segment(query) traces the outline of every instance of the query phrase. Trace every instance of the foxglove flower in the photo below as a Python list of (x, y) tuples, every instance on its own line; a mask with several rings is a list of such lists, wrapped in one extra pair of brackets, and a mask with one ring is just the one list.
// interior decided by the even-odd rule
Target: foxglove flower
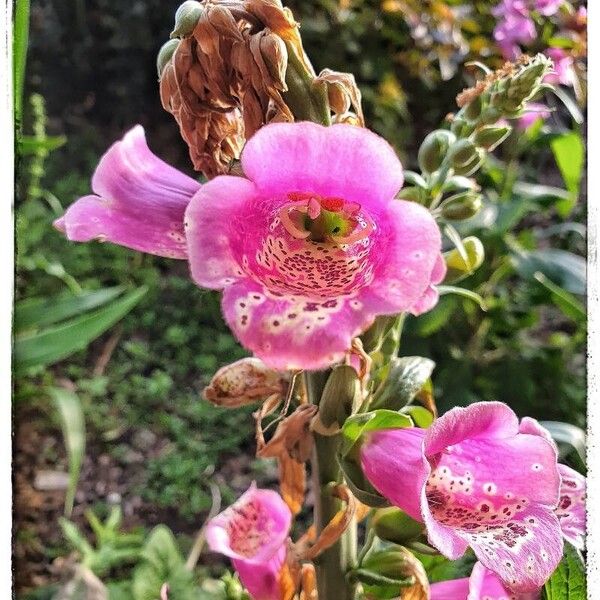
[(545, 16), (552, 16), (558, 11), (560, 7), (564, 2), (564, 0), (535, 0), (534, 5), (535, 9), (541, 14)]
[(528, 45), (537, 38), (537, 34), (534, 22), (529, 16), (515, 12), (506, 14), (503, 19), (498, 22), (493, 32), (494, 38), (501, 50), (504, 57), (508, 60), (515, 60), (521, 53), (520, 45)]
[(186, 210), (186, 232), (192, 276), (198, 286), (224, 290), (223, 307), (226, 320), (241, 342), (272, 368), (284, 369), (320, 369), (340, 360), (351, 345), (351, 339), (365, 330), (378, 314), (394, 314), (405, 311), (417, 314), (433, 308), (439, 296), (433, 285), (441, 281), (445, 273), (439, 229), (429, 212), (418, 204), (393, 199), (403, 183), (402, 167), (393, 150), (383, 139), (365, 129), (342, 124), (325, 127), (307, 122), (291, 124), (276, 123), (263, 127), (246, 143), (241, 160), (245, 177), (220, 176), (206, 183), (194, 197)]
[(292, 517), (290, 510), (281, 497), (275, 491), (259, 489), (253, 484), (234, 504), (208, 522), (205, 533), (207, 542), (212, 551), (221, 553), (229, 557), (243, 584), (254, 600), (282, 600), (281, 576), (282, 570), (286, 560), (287, 543)]
[(505, 586), (495, 573), (484, 567), (481, 563), (477, 562), (474, 567), (470, 577), (431, 584), (431, 600), (540, 600), (540, 591), (521, 594), (515, 594), (509, 590)]
[(562, 84), (562, 85), (571, 86), (574, 84), (576, 75), (575, 74), (573, 57), (568, 54), (563, 48), (550, 48), (545, 51), (545, 54), (554, 62), (553, 71), (544, 78), (545, 82), (555, 85)]
[(585, 537), (586, 523), (585, 505), (586, 483), (585, 478), (577, 472), (565, 465), (559, 464), (558, 466), (561, 477), (560, 497), (558, 506), (555, 511), (560, 523), (561, 528), (564, 538), (579, 550), (583, 550)]
[(539, 589), (554, 570), (562, 556), (562, 539), (559, 521), (554, 511), (559, 499), (560, 478), (555, 445), (547, 439), (547, 432), (532, 419), (525, 419), (520, 423), (510, 408), (503, 403), (487, 402), (450, 410), (425, 430), (415, 428), (382, 430), (369, 434), (361, 450), (361, 463), (366, 477), (381, 494), (412, 517), (426, 523), (429, 542), (452, 561), (459, 558), (469, 545), (484, 566), (497, 573), (506, 586), (516, 592), (530, 592)]
[(191, 198), (200, 186), (196, 181), (163, 162), (150, 151), (146, 142), (143, 128), (138, 125), (130, 130), (122, 139), (111, 146), (101, 159), (92, 178), (92, 189), (95, 194), (86, 196), (71, 205), (63, 217), (54, 222), (55, 227), (64, 233), (69, 240), (81, 242), (93, 240), (107, 241), (140, 251), (161, 256), (184, 259), (188, 256), (183, 223), (185, 210)]
[(432, 308), (439, 298), (435, 285), (443, 279), (446, 269), (441, 252), (441, 233), (431, 214), (420, 205), (393, 199), (403, 183), (402, 167), (390, 145), (368, 130), (348, 125), (321, 126), (304, 122), (292, 124), (274, 124), (263, 127), (246, 145), (241, 158), (245, 177), (219, 176), (202, 186), (159, 160), (148, 150), (141, 127), (136, 127), (102, 157), (91, 184), (97, 196), (87, 196), (74, 203), (56, 224), (72, 240), (83, 241), (98, 238), (154, 254), (189, 259), (192, 277), (200, 287), (223, 290), (224, 317), (241, 342), (274, 369), (320, 369), (342, 359), (353, 339), (371, 325), (377, 315), (405, 312), (419, 314)]

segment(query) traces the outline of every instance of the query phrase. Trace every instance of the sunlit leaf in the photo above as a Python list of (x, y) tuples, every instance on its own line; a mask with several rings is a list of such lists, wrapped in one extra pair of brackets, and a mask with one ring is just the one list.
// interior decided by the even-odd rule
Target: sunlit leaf
[(543, 600), (583, 600), (586, 596), (586, 583), (585, 566), (580, 554), (574, 547), (567, 543), (565, 543), (564, 553), (563, 558), (554, 573), (544, 586), (543, 595)]
[(60, 418), (64, 441), (67, 451), (69, 474), (69, 482), (65, 499), (65, 506), (64, 511), (66, 516), (70, 516), (73, 508), (74, 499), (85, 451), (85, 422), (82, 407), (79, 397), (71, 391), (63, 388), (50, 388), (49, 393), (54, 403)]

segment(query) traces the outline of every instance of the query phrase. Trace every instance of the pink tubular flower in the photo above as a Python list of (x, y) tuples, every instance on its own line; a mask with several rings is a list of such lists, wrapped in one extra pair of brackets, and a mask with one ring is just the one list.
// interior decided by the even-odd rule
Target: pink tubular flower
[(439, 294), (431, 285), (441, 282), (445, 273), (439, 229), (428, 211), (418, 204), (393, 199), (403, 182), (402, 168), (392, 148), (383, 139), (365, 129), (347, 125), (325, 127), (307, 122), (291, 124), (274, 124), (263, 127), (246, 144), (240, 161), (247, 178), (220, 176), (202, 186), (186, 210), (186, 228), (192, 277), (199, 286), (224, 290), (223, 307), (226, 320), (241, 342), (272, 368), (284, 369), (321, 369), (341, 359), (350, 346), (352, 338), (366, 329), (377, 315), (409, 311), (417, 315), (435, 306)]
[(347, 125), (325, 127), (308, 122), (266, 125), (247, 143), (241, 158), (245, 177), (220, 176), (201, 186), (153, 156), (146, 146), (141, 127), (136, 127), (103, 156), (92, 181), (97, 196), (87, 196), (74, 203), (56, 224), (72, 240), (83, 241), (98, 238), (159, 255), (189, 259), (192, 277), (200, 287), (224, 290), (223, 309), (226, 320), (241, 342), (273, 369), (321, 369), (343, 358), (353, 339), (371, 325), (377, 315), (409, 311), (416, 315), (431, 309), (439, 300), (435, 285), (443, 279), (446, 269), (441, 252), (441, 233), (431, 214), (421, 205), (393, 199), (403, 183), (402, 167), (393, 150), (382, 138), (365, 129)]
[(585, 504), (586, 482), (585, 477), (565, 465), (559, 464), (558, 466), (561, 477), (560, 498), (558, 506), (555, 511), (560, 523), (561, 528), (564, 538), (579, 550), (584, 550), (586, 523)]
[(54, 222), (55, 227), (64, 233), (69, 240), (83, 242), (95, 239), (107, 241), (140, 251), (165, 257), (186, 259), (187, 251), (183, 223), (184, 212), (191, 198), (200, 186), (197, 182), (165, 163), (154, 155), (147, 146), (143, 128), (138, 125), (130, 130), (122, 139), (111, 146), (101, 159), (92, 178), (92, 188), (96, 195), (85, 196), (70, 206), (63, 217)]
[(514, 594), (506, 588), (496, 574), (484, 567), (481, 563), (477, 562), (474, 567), (470, 577), (431, 584), (431, 600), (540, 600), (540, 591), (522, 594)]
[(207, 542), (212, 551), (221, 553), (231, 558), (233, 566), (238, 573), (241, 581), (254, 600), (280, 600), (282, 596), (280, 576), (287, 554), (286, 544), (291, 524), (291, 512), (281, 497), (275, 491), (258, 489), (253, 484), (234, 504), (208, 522), (205, 533)]
[(575, 74), (573, 57), (568, 54), (563, 48), (549, 48), (544, 52), (554, 63), (553, 71), (544, 78), (545, 82), (555, 85), (560, 84), (568, 86), (573, 86), (575, 79)]
[(558, 503), (560, 482), (555, 445), (547, 439), (547, 432), (532, 419), (524, 419), (520, 424), (512, 410), (503, 403), (487, 402), (450, 410), (425, 430), (413, 428), (376, 431), (370, 434), (361, 450), (361, 463), (366, 477), (381, 494), (412, 517), (426, 523), (429, 541), (450, 560), (458, 559), (470, 545), (482, 564), (496, 573), (508, 588), (516, 592), (532, 592), (540, 588), (555, 569), (562, 556), (562, 539), (559, 521), (554, 511)]

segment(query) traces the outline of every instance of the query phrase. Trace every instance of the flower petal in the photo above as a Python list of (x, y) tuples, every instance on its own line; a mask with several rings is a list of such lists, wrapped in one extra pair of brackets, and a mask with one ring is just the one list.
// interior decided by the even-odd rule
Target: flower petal
[[(416, 203), (396, 200), (387, 207), (380, 217), (378, 225), (382, 229), (377, 249), (380, 258), (374, 270), (374, 280), (369, 292), (373, 297), (378, 298), (381, 304), (380, 312), (390, 314), (411, 310), (421, 302), (432, 284), (440, 281), (445, 273), (445, 264), (441, 258), (441, 234), (438, 226), (428, 210)], [(428, 297), (421, 308), (427, 309), (432, 308), (437, 300), (437, 291), (432, 297)]]
[(555, 570), (562, 557), (563, 543), (558, 520), (551, 509), (534, 505), (522, 512), (506, 526), (491, 527), (486, 530), (471, 533), (461, 532), (482, 564), (497, 574), (507, 587), (516, 592), (534, 592), (540, 589)]
[(585, 478), (577, 472), (565, 465), (559, 463), (558, 468), (561, 476), (560, 497), (559, 503), (555, 513), (559, 519), (560, 525), (564, 538), (579, 550), (583, 550), (585, 545), (586, 519), (585, 494), (586, 496), (586, 482)]
[(235, 258), (232, 245), (243, 236), (243, 221), (247, 211), (247, 205), (256, 197), (256, 189), (253, 183), (244, 178), (231, 176), (219, 176), (208, 182), (194, 195), (185, 213), (185, 227), (192, 278), (200, 286), (213, 289), (220, 289), (230, 284), (244, 274)]
[(367, 305), (357, 298), (308, 299), (302, 296), (276, 295), (257, 282), (247, 279), (227, 287), (224, 292), (222, 305), (226, 321), (241, 343), (272, 368), (282, 370), (298, 369), (315, 370), (325, 368), (342, 359), (351, 346), (352, 339), (370, 325), (374, 319)]
[[(460, 579), (452, 580), (435, 583), (430, 585), (430, 600), (467, 600), (467, 596), (469, 592), (469, 578), (462, 578)], [(480, 600), (478, 596), (476, 600)]]
[(232, 505), (208, 522), (206, 529), (206, 540), (212, 551), (221, 553), (232, 558), (255, 564), (265, 563), (278, 552), (288, 537), (292, 518), (291, 512), (279, 494), (270, 490), (257, 489), (253, 483), (250, 488)]
[(287, 550), (285, 546), (281, 546), (274, 556), (264, 563), (259, 564), (233, 558), (232, 563), (240, 578), (241, 582), (254, 600), (281, 600), (282, 596), (281, 577), (281, 572), (285, 562)]
[(147, 253), (174, 258), (186, 258), (187, 252), (183, 224), (184, 211), (191, 198), (200, 186), (196, 181), (168, 165), (153, 154), (147, 146), (143, 128), (137, 125), (119, 141), (112, 145), (101, 159), (92, 180), (92, 189), (97, 194), (83, 197), (70, 206), (63, 217), (55, 221), (55, 226), (66, 234), (68, 239), (81, 242), (96, 239), (107, 241)]
[(363, 472), (373, 486), (386, 498), (416, 520), (422, 521), (420, 506), (421, 492), (429, 475), (430, 469), (429, 465), (423, 456), (422, 447), (425, 431), (418, 428), (380, 430), (370, 434), (361, 448), (361, 464)]
[[(484, 598), (487, 600), (509, 600), (512, 598), (515, 600), (539, 600), (541, 592), (537, 591), (531, 593), (521, 594), (516, 597), (512, 593), (502, 582), (494, 572), (489, 570), (481, 562), (476, 562), (474, 566), (470, 577), (468, 580), (468, 596), (465, 600), (480, 600)], [(458, 600), (459, 596), (454, 599)], [(433, 596), (431, 600), (435, 600)]]
[(403, 181), (402, 167), (392, 147), (382, 138), (366, 129), (345, 124), (339, 124), (327, 127), (308, 122), (292, 123), (274, 123), (261, 128), (247, 143), (242, 154), (242, 166), (246, 175), (255, 182), (260, 191), (272, 196), (286, 194), (291, 191), (312, 192), (326, 196), (341, 197), (346, 200), (364, 203), (390, 201), (401, 188)]

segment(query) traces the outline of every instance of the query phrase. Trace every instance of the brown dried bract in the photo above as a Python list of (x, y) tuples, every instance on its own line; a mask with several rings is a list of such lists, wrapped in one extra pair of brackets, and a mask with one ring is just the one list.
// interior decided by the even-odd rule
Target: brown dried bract
[(346, 485), (340, 484), (332, 489), (331, 494), (345, 503), (345, 507), (338, 511), (328, 524), (324, 527), (313, 545), (304, 549), (300, 557), (304, 560), (313, 560), (325, 550), (338, 541), (341, 536), (356, 516), (359, 505), (357, 500)]
[(412, 553), (405, 549), (402, 549), (404, 556), (404, 560), (405, 570), (404, 575), (407, 577), (413, 576), (415, 582), (410, 586), (401, 588), (400, 600), (429, 600), (430, 596), (430, 588), (427, 574), (423, 565)]
[(263, 411), (258, 411), (255, 417), (257, 421), (257, 456), (264, 458), (277, 458), (279, 465), (279, 475), (281, 494), (284, 500), (294, 515), (300, 513), (304, 500), (306, 483), (305, 464), (311, 453), (313, 441), (309, 426), (317, 411), (317, 407), (313, 405), (303, 404), (296, 409), (294, 413), (279, 423), (274, 435), (271, 440), (266, 444), (261, 424)]
[(233, 408), (264, 401), (270, 396), (275, 395), (281, 396), (287, 388), (287, 378), (286, 374), (270, 369), (260, 360), (256, 358), (244, 358), (218, 370), (207, 387), (203, 391), (203, 397), (215, 405), (224, 407)]
[[(344, 122), (364, 126), (364, 117), (361, 104), (361, 94), (356, 82), (353, 74), (333, 71), (330, 69), (323, 69), (315, 81), (325, 83), (327, 87), (328, 96), (330, 107), (334, 113), (333, 122)], [(353, 112), (349, 112), (352, 107)]]

